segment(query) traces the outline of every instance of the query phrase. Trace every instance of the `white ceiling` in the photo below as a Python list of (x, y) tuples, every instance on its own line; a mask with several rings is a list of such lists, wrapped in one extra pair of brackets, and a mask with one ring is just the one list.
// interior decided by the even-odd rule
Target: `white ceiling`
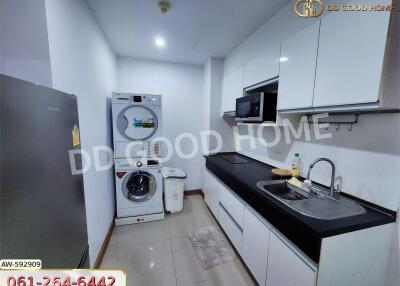
[[(115, 52), (120, 56), (133, 57), (196, 64), (203, 64), (210, 56), (223, 57), (250, 35), (291, 0), (170, 0), (171, 8), (165, 15), (158, 10), (158, 0), (86, 0), (89, 5)], [(165, 39), (166, 45), (162, 50), (154, 45), (154, 40), (157, 35)]]

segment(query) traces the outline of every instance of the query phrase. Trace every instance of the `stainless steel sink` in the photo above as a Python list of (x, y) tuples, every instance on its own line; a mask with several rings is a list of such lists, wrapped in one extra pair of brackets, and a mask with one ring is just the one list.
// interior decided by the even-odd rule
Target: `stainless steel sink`
[(353, 216), (365, 213), (364, 207), (338, 194), (334, 198), (327, 195), (328, 190), (314, 188), (311, 193), (311, 190), (298, 188), (290, 184), (288, 184), (286, 180), (275, 180), (273, 181), (265, 181), (257, 183), (258, 188), (271, 195), (292, 209), (306, 216), (324, 220), (331, 220)]
[(279, 180), (277, 181), (272, 181), (260, 182), (258, 183), (258, 187), (268, 192), (273, 195), (282, 199), (291, 201), (308, 199), (311, 198), (311, 194), (307, 192), (290, 184), (288, 184), (286, 180)]

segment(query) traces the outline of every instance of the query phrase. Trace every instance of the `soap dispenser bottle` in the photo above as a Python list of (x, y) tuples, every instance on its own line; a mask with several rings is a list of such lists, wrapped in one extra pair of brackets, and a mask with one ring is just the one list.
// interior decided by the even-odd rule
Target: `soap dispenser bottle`
[(292, 160), (291, 168), (291, 172), (293, 177), (297, 177), (300, 176), (300, 168), (301, 160), (299, 154), (300, 153), (295, 153), (294, 158)]

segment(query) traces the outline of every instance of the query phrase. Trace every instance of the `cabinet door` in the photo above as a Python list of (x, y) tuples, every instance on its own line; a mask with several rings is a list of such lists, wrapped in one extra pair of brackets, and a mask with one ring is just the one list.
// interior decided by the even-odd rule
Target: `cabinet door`
[(278, 110), (283, 110), (305, 108), (311, 108), (313, 103), (314, 86), (316, 67), (318, 45), (319, 29), (320, 21), (318, 21), (288, 40), (282, 43), (281, 48), (281, 52), (278, 94)]
[[(385, 47), (387, 38), (390, 14), (389, 12), (339, 12), (332, 13), (321, 19), (321, 24), (316, 76), (314, 99), (313, 105), (316, 107), (370, 103), (376, 103), (378, 100), (381, 77), (384, 59)], [(379, 3), (380, 5), (391, 4), (390, 0), (384, 0)], [(348, 4), (357, 4), (357, 1), (352, 1)]]
[(222, 89), (222, 101), (221, 108), (222, 113), (235, 111), (236, 107), (236, 98), (243, 96), (243, 67), (240, 67), (239, 69), (231, 73), (223, 78)]
[(220, 202), (230, 215), (241, 228), (243, 228), (243, 223), (245, 208), (241, 201), (234, 195), (233, 194), (225, 185), (221, 184), (220, 187), (220, 196), (219, 200)]
[(243, 259), (257, 281), (259, 285), (265, 285), (266, 279), (267, 270), (268, 252), (269, 238), (270, 232), (268, 227), (256, 217), (253, 213), (246, 209), (245, 211), (243, 233), (242, 251), (242, 255)]
[(266, 286), (295, 286), (293, 285), (302, 286), (311, 286), (315, 285), (316, 277), (316, 272), (312, 269), (273, 232), (271, 230), (270, 234), (268, 259), (267, 278)]
[(217, 216), (218, 218), (218, 208), (220, 189), (220, 184), (214, 176), (215, 175), (211, 174), (208, 170), (205, 171), (204, 184), (204, 189), (205, 201), (208, 206), (216, 218)]
[(276, 77), (279, 75), (279, 59), (280, 49), (279, 45), (270, 45), (263, 50), (263, 55), (257, 58), (244, 66), (244, 86), (245, 88)]
[(242, 245), (243, 231), (241, 228), (230, 214), (224, 207), (222, 204), (219, 204), (219, 211), (218, 220), (228, 237), (241, 256), (242, 254)]

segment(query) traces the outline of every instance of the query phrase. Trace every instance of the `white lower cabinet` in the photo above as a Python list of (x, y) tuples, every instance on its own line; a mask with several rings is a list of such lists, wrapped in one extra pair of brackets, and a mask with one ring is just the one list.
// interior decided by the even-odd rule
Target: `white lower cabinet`
[(299, 256), (296, 252), (290, 249), (288, 245), (284, 243), (283, 239), (279, 238), (273, 231), (270, 232), (268, 261), (266, 286), (292, 286), (296, 285), (301, 286), (311, 286), (316, 285), (316, 277), (317, 272), (306, 264)]
[(220, 194), (221, 184), (213, 174), (212, 174), (207, 170), (205, 171), (204, 180), (204, 184), (203, 189), (205, 200), (206, 203), (215, 217), (218, 217), (219, 202), (219, 198)]
[[(392, 234), (395, 228), (394, 223), (338, 235), (323, 239), (322, 244), (319, 264), (315, 263), (294, 244), (269, 223), (210, 172), (206, 170), (204, 191), (206, 202), (212, 211), (231, 242), (260, 286), (312, 286), (355, 285), (372, 286), (381, 285), (385, 278)], [(375, 258), (372, 262), (371, 257)]]
[(220, 192), (220, 201), (221, 203), (228, 212), (230, 215), (240, 227), (241, 228), (243, 228), (243, 219), (244, 217), (245, 207), (239, 199), (234, 195), (232, 193), (228, 188), (223, 185), (221, 185)]
[(268, 227), (248, 209), (246, 209), (244, 219), (243, 237), (242, 250), (242, 257), (247, 266), (252, 273), (259, 285), (265, 285), (266, 280), (268, 256), (268, 251), (270, 231)]
[(243, 231), (239, 225), (237, 224), (233, 218), (220, 202), (219, 210), (219, 214), (218, 219), (220, 224), (236, 249), (239, 253), (240, 254), (242, 254), (242, 243)]
[(275, 234), (276, 230), (272, 230), (266, 221), (259, 217), (255, 210), (243, 202), (224, 184), (220, 181), (210, 172), (206, 170), (205, 175), (204, 190), (206, 203), (214, 214), (222, 228), (245, 263), (260, 286), (290, 286), (294, 285), (303, 286), (311, 286), (315, 285), (316, 273), (301, 257), (293, 245), (289, 242), (281, 235)]
[(222, 184), (220, 184), (219, 210), (218, 219), (220, 224), (235, 247), (237, 251), (241, 254), (242, 250), (243, 224), (244, 212), (245, 208), (241, 201), (229, 190), (229, 188)]

